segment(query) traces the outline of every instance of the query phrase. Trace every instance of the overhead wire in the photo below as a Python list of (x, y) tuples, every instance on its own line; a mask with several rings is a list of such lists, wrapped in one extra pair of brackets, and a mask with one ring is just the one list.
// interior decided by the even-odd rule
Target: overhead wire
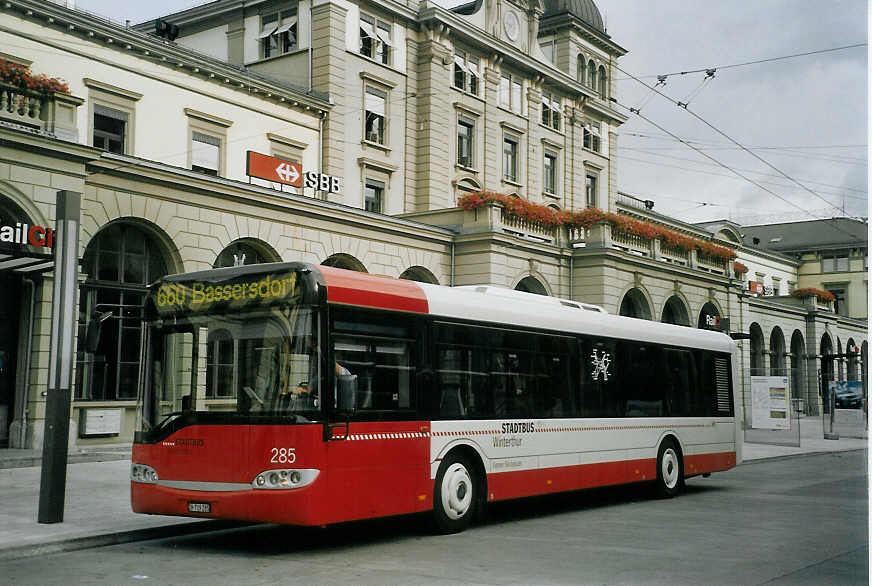
[(622, 72), (629, 77), (616, 79), (616, 81), (625, 81), (630, 79), (649, 78), (656, 78), (664, 81), (669, 77), (673, 76), (704, 72), (721, 70), (752, 65), (813, 55), (839, 51), (866, 46), (869, 44), (864, 42), (826, 49), (805, 52), (770, 58), (761, 59), (733, 64), (702, 68), (698, 69), (674, 72), (663, 74), (650, 74), (634, 76), (622, 71)]
[[(613, 99), (611, 100), (619, 106), (628, 110), (658, 129), (668, 134), (674, 138), (713, 162), (757, 187), (789, 205), (817, 219), (831, 221), (831, 218), (823, 218), (817, 217), (808, 210), (804, 208), (762, 185), (758, 182), (704, 152), (693, 145), (685, 141), (678, 136), (639, 112)], [(848, 232), (837, 225), (833, 224), (834, 228), (855, 238), (855, 235)], [(837, 209), (839, 208), (822, 198), (831, 208)]]
[[(830, 206), (837, 207), (817, 193), (806, 186), (800, 183), (787, 174), (734, 139), (699, 115), (685, 106), (683, 109), (699, 121), (740, 148), (765, 165), (792, 182), (799, 186), (805, 191), (822, 200)], [(655, 92), (659, 95), (678, 105), (680, 104), (674, 99), (627, 72), (616, 65), (614, 67), (623, 73), (632, 77), (641, 84)], [(717, 159), (710, 157), (695, 147), (690, 147), (715, 161)], [(654, 123), (647, 119), (637, 111), (637, 115), (653, 124)], [(662, 127), (656, 125), (660, 130), (665, 131)], [(775, 195), (776, 193), (766, 190)], [(717, 164), (722, 164), (719, 160)], [(795, 205), (791, 201), (791, 205)]]

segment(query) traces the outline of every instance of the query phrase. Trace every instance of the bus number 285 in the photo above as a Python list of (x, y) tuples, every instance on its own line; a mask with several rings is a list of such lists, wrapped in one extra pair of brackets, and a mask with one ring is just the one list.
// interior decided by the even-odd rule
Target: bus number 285
[(294, 463), (296, 459), (295, 448), (284, 448), (272, 447), (271, 452), (272, 456), (270, 462), (273, 463), (278, 463), (285, 464)]

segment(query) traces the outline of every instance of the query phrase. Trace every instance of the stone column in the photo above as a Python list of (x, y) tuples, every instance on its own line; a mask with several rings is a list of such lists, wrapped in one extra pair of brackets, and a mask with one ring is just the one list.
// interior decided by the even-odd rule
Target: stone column
[(543, 166), (543, 153), (541, 147), (541, 135), (539, 130), (542, 113), (542, 85), (531, 81), (527, 89), (528, 122), (527, 126), (526, 175), (523, 182), (526, 187), (526, 198), (531, 201), (538, 201), (542, 200), (543, 184), (542, 170)]

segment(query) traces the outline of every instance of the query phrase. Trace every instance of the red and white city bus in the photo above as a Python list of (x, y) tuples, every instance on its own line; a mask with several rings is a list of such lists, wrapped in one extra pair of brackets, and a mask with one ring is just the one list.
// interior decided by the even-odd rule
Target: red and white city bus
[(131, 472), (132, 508), (137, 512), (317, 526), (358, 519), (431, 511), (439, 531), (461, 531), (489, 502), (622, 483), (652, 482), (663, 497), (680, 493), (686, 478), (733, 468), (741, 459), (733, 384), (737, 377), (736, 343), (721, 333), (610, 315), (594, 305), (484, 286), (451, 288), (301, 263), (269, 263), (168, 276), (153, 285), (146, 302), (139, 406)]

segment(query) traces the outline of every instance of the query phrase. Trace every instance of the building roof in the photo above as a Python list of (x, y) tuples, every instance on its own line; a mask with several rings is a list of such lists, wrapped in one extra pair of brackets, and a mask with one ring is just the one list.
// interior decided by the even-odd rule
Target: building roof
[(593, 0), (544, 0), (544, 10), (543, 18), (551, 16), (555, 16), (563, 14), (568, 14), (573, 16), (600, 32), (605, 34), (605, 29), (602, 17), (598, 9)]
[(849, 218), (834, 218), (832, 219), (804, 221), (741, 227), (744, 244), (766, 250), (782, 252), (796, 252), (853, 248), (866, 248), (868, 244), (868, 226), (866, 221)]

